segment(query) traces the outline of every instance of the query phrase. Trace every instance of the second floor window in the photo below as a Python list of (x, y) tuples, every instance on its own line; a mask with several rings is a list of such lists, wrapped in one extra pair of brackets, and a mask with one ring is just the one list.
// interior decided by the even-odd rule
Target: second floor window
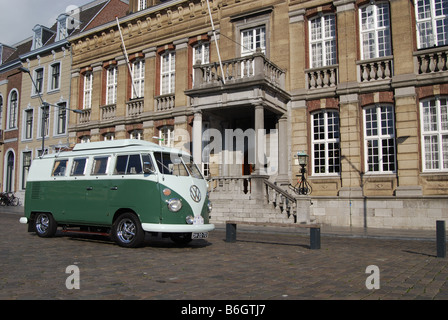
[(257, 48), (261, 48), (261, 50), (265, 55), (266, 51), (266, 27), (264, 26), (254, 28), (241, 31), (242, 47), (241, 52), (241, 56), (245, 56), (250, 55), (255, 53)]
[(340, 162), (339, 129), (339, 115), (337, 111), (323, 111), (312, 114), (312, 135), (313, 169), (313, 174), (318, 175), (334, 175), (340, 173)]
[(60, 63), (56, 63), (50, 66), (50, 90), (56, 90), (60, 88)]
[(448, 171), (448, 101), (447, 97), (438, 97), (431, 99), (425, 100), (420, 103), (421, 107), (422, 146), (423, 170), (426, 171)]
[(174, 127), (172, 126), (165, 126), (159, 129), (159, 145), (169, 147), (174, 147)]
[(335, 17), (332, 13), (327, 15), (319, 16), (311, 19), (309, 22), (310, 38), (310, 48), (311, 68), (315, 68), (337, 64), (336, 39)]
[(361, 56), (363, 60), (377, 58), (392, 55), (391, 46), (390, 21), (389, 8), (389, 4), (385, 2), (377, 2), (379, 3), (370, 4), (360, 8), (359, 12), (361, 29)]
[(161, 90), (160, 94), (162, 95), (167, 94), (171, 94), (175, 92), (175, 52), (171, 51), (168, 51), (161, 56)]
[(91, 72), (87, 72), (84, 76), (84, 90), (83, 105), (83, 109), (90, 109), (91, 107), (92, 100), (93, 80), (93, 73)]
[(117, 71), (118, 71), (117, 67), (112, 67), (107, 70), (107, 86), (106, 101), (106, 105), (112, 104), (116, 104), (117, 92)]
[(144, 60), (137, 60), (132, 64), (133, 80), (134, 85), (132, 89), (132, 96), (131, 96), (133, 99), (138, 98), (144, 97), (145, 70), (145, 65)]
[(442, 46), (448, 44), (448, 1), (444, 0), (415, 0), (415, 6), (417, 34), (418, 48), (427, 48), (435, 46)]
[(27, 110), (25, 110), (25, 127), (24, 138), (27, 139), (32, 139), (33, 127), (33, 110), (31, 109)]
[(44, 71), (42, 68), (38, 68), (40, 69), (35, 70), (34, 75), (34, 80), (35, 86), (33, 89), (33, 93), (36, 94), (40, 93), (40, 95), (43, 91), (43, 79)]
[(13, 129), (17, 128), (17, 123), (18, 103), (18, 92), (15, 90), (11, 92), (9, 100), (8, 111), (8, 129)]
[(57, 116), (56, 134), (64, 134), (66, 133), (67, 121), (67, 115), (66, 104), (65, 102), (57, 104), (60, 107), (56, 108), (55, 107)]

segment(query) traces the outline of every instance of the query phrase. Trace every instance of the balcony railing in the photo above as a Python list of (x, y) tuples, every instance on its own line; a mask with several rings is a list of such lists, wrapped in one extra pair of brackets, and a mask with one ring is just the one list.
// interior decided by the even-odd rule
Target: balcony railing
[(359, 61), (357, 62), (358, 74), (358, 78), (359, 82), (369, 82), (381, 80), (388, 80), (392, 78), (393, 74), (393, 56), (388, 56), (384, 57), (366, 60)]
[(261, 51), (257, 51), (254, 55), (223, 61), (222, 62), (222, 71), (219, 63), (201, 64), (203, 65), (197, 64), (194, 67), (194, 89), (198, 89), (211, 86), (218, 86), (223, 84), (224, 81), (227, 84), (236, 84), (242, 81), (259, 80), (263, 80), (279, 88), (284, 89), (285, 85), (285, 72), (273, 63), (267, 59)]
[(330, 66), (323, 67), (310, 69), (305, 70), (306, 78), (306, 83), (307, 89), (319, 89), (331, 87), (335, 87), (338, 83), (338, 65), (334, 65)]
[(416, 65), (416, 74), (428, 74), (441, 72), (448, 71), (448, 60), (447, 62), (448, 54), (448, 48), (444, 47), (443, 48), (437, 47), (438, 48), (433, 48), (416, 52), (414, 53), (414, 57)]
[(91, 109), (83, 109), (81, 114), (79, 114), (79, 123), (82, 124), (90, 122), (91, 118)]
[(155, 97), (155, 111), (165, 111), (173, 109), (175, 106), (175, 95), (173, 94), (166, 94), (168, 95), (163, 95)]
[(110, 104), (112, 105), (107, 105), (100, 107), (101, 113), (101, 120), (112, 120), (115, 118), (116, 114), (116, 104)]
[(129, 117), (133, 117), (138, 116), (142, 114), (144, 110), (144, 98), (136, 98), (138, 99), (133, 99), (129, 101), (126, 103), (127, 107), (127, 116)]

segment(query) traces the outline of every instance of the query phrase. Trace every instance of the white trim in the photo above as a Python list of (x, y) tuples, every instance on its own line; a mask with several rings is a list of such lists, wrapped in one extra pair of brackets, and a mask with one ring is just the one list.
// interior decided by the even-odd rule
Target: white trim
[(142, 223), (142, 227), (144, 231), (149, 232), (160, 232), (167, 233), (165, 232), (171, 233), (169, 232), (176, 233), (192, 233), (207, 232), (212, 231), (216, 228), (214, 224), (192, 225), (184, 224), (186, 225), (172, 224), (158, 224)]

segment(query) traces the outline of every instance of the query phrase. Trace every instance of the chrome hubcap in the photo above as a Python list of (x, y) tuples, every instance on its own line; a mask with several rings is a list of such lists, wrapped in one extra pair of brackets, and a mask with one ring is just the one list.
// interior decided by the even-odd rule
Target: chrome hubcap
[(119, 222), (119, 224), (117, 230), (117, 236), (121, 242), (125, 243), (129, 243), (134, 239), (136, 232), (136, 227), (132, 220), (128, 219), (124, 219)]

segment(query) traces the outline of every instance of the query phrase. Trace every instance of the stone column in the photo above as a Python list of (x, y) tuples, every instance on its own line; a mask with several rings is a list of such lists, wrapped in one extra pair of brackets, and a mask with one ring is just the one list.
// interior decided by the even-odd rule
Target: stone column
[(253, 174), (258, 175), (262, 173), (262, 169), (264, 156), (263, 152), (264, 152), (265, 141), (264, 122), (264, 108), (262, 104), (255, 105), (255, 127), (254, 125), (255, 133), (256, 144), (255, 151), (255, 169)]
[(278, 173), (277, 182), (282, 185), (286, 185), (289, 183), (288, 170), (288, 134), (287, 129), (288, 121), (286, 113), (280, 117), (278, 121), (278, 163)]
[(194, 114), (192, 138), (193, 146), (193, 161), (199, 166), (201, 165), (202, 161), (202, 112), (197, 110)]

